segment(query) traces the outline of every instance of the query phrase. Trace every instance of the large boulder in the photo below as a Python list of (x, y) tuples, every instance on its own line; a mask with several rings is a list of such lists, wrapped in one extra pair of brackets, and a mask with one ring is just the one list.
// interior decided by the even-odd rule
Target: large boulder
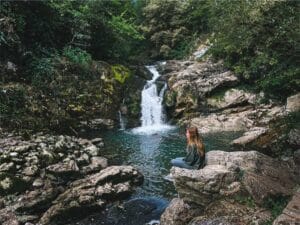
[(218, 109), (222, 109), (241, 105), (250, 104), (254, 104), (257, 100), (258, 97), (254, 94), (247, 92), (246, 91), (234, 88), (231, 88), (224, 93), (224, 96), (220, 97), (211, 97), (207, 98), (207, 103), (209, 107), (213, 107)]
[(222, 114), (213, 113), (206, 116), (207, 115), (202, 115), (197, 117), (190, 120), (189, 125), (197, 127), (200, 133), (208, 133), (232, 131), (245, 131), (252, 125), (253, 121), (249, 120), (247, 116), (252, 111), (242, 111), (244, 112), (233, 113), (228, 115)]
[(238, 83), (238, 79), (233, 73), (229, 71), (224, 68), (221, 62), (215, 63), (208, 61), (209, 62), (186, 61), (168, 61), (164, 66), (164, 73), (163, 77), (168, 77), (168, 85), (170, 89), (168, 95), (175, 96), (175, 107), (176, 109), (175, 114), (186, 112), (196, 111), (203, 103), (202, 101), (204, 97), (208, 95), (213, 91), (218, 88), (225, 87), (232, 87)]
[(39, 222), (39, 224), (44, 225), (55, 222), (55, 224), (64, 224), (64, 222), (70, 215), (82, 217), (83, 216), (92, 210), (101, 209), (107, 204), (114, 200), (126, 197), (134, 190), (134, 186), (142, 184), (143, 178), (142, 174), (130, 166), (112, 166), (103, 170), (84, 179), (75, 181), (66, 191), (59, 195), (50, 208), (44, 213)]
[[(196, 126), (201, 133), (206, 133), (228, 131), (247, 131), (252, 128), (257, 127), (266, 127), (272, 122), (277, 120), (285, 115), (284, 107), (280, 106), (272, 105), (261, 105), (258, 107), (249, 106), (242, 106), (233, 108), (229, 108), (220, 112), (213, 113), (201, 115), (193, 118), (186, 121), (189, 125)], [(250, 135), (253, 136), (253, 133)]]
[(228, 196), (234, 196), (238, 194), (245, 194), (252, 197), (257, 204), (262, 204), (267, 198), (279, 195), (285, 196), (289, 196), (293, 194), (293, 189), (299, 180), (294, 168), (290, 166), (287, 162), (282, 162), (255, 151), (242, 152), (209, 151), (206, 156), (206, 166), (200, 170), (191, 170), (174, 167), (170, 171), (175, 180), (175, 187), (179, 195), (184, 201), (196, 204), (204, 208), (207, 205), (218, 199)]
[(195, 214), (195, 210), (192, 210), (191, 206), (190, 206), (181, 199), (177, 198), (174, 198), (169, 205), (165, 210), (160, 219), (160, 224), (163, 225), (181, 225), (186, 224), (192, 219)]

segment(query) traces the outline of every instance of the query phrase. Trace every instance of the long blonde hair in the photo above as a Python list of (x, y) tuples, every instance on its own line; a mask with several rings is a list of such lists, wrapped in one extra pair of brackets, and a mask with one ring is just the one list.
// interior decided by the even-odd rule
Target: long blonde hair
[(187, 127), (188, 134), (189, 132), (189, 137), (187, 141), (188, 145), (195, 145), (197, 148), (198, 152), (200, 156), (205, 156), (205, 148), (202, 140), (200, 136), (197, 128), (195, 127), (189, 127), (188, 129)]

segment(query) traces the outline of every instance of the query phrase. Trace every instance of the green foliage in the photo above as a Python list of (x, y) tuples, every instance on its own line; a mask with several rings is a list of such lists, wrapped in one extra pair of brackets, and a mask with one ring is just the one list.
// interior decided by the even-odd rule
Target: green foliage
[(148, 50), (151, 57), (156, 58), (172, 58), (181, 59), (187, 56), (195, 46), (194, 46), (196, 39), (199, 35), (208, 32), (208, 18), (210, 2), (209, 0), (198, 1), (196, 0), (189, 0), (185, 1), (175, 0), (171, 1), (167, 0), (153, 0), (148, 2), (143, 8), (143, 13), (141, 26), (147, 39), (149, 40), (148, 45), (149, 45)]
[(271, 219), (271, 220), (266, 222), (265, 225), (270, 224), (281, 214), (283, 210), (286, 206), (288, 203), (289, 199), (288, 197), (280, 196), (276, 196), (278, 197), (270, 198), (266, 199), (263, 204), (263, 206), (271, 211), (272, 218)]
[(11, 87), (7, 87), (5, 88), (1, 88), (0, 91), (0, 115), (3, 116), (8, 116), (13, 114), (18, 113), (19, 109), (21, 109), (25, 106), (24, 105), (25, 92), (23, 87), (18, 87), (15, 89), (9, 88)]
[(122, 65), (114, 65), (110, 67), (112, 68), (111, 69), (113, 73), (113, 75), (116, 80), (122, 84), (124, 84), (125, 81), (130, 77), (131, 73), (129, 69)]
[(132, 23), (129, 22), (121, 16), (112, 16), (112, 18), (110, 22), (109, 23), (115, 32), (124, 37), (128, 37), (131, 38), (136, 41), (143, 40), (144, 38), (138, 31), (136, 26)]
[(88, 68), (91, 63), (92, 63), (92, 59), (90, 54), (83, 50), (79, 48), (74, 48), (70, 46), (64, 47), (62, 55), (68, 59), (71, 62), (80, 66), (85, 67), (83, 68)]
[(34, 86), (43, 88), (47, 87), (50, 82), (54, 79), (54, 72), (55, 68), (54, 67), (53, 58), (39, 58), (41, 59), (36, 58), (31, 64), (29, 71), (29, 72), (33, 74), (31, 75), (32, 79), (31, 81)]
[(245, 205), (251, 208), (254, 208), (256, 204), (255, 203), (252, 197), (251, 199), (251, 196), (237, 195), (236, 195), (234, 198), (235, 200), (241, 204)]
[[(210, 24), (215, 34), (213, 47), (210, 52), (217, 58), (221, 58), (225, 60), (225, 64), (241, 77), (245, 82), (254, 83), (258, 90), (262, 90), (273, 95), (273, 97), (279, 97), (284, 98), (292, 93), (299, 91), (299, 69), (297, 65), (297, 45), (297, 33), (299, 33), (299, 25), (298, 27), (299, 15), (298, 10), (300, 2), (294, 1), (244, 1), (235, 1), (233, 5), (231, 1), (221, 1), (211, 7), (211, 13)], [(222, 16), (222, 21), (218, 20)]]

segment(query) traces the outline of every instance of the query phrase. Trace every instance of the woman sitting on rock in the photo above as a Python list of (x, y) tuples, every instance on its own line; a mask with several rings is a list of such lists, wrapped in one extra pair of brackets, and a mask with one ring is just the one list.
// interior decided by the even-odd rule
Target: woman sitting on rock
[(202, 140), (199, 135), (198, 130), (196, 127), (191, 127), (186, 129), (187, 145), (186, 151), (187, 153), (186, 157), (181, 157), (173, 159), (171, 162), (172, 165), (178, 167), (190, 169), (199, 169), (203, 167), (204, 166), (205, 158), (205, 148)]

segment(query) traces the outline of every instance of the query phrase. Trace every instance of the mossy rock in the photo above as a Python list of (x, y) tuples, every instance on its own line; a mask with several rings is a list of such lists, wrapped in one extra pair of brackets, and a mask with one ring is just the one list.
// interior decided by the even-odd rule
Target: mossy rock
[(127, 79), (131, 76), (131, 71), (129, 69), (122, 65), (117, 64), (112, 66), (111, 67), (111, 68), (113, 75), (115, 79), (116, 80), (122, 84), (124, 84)]

